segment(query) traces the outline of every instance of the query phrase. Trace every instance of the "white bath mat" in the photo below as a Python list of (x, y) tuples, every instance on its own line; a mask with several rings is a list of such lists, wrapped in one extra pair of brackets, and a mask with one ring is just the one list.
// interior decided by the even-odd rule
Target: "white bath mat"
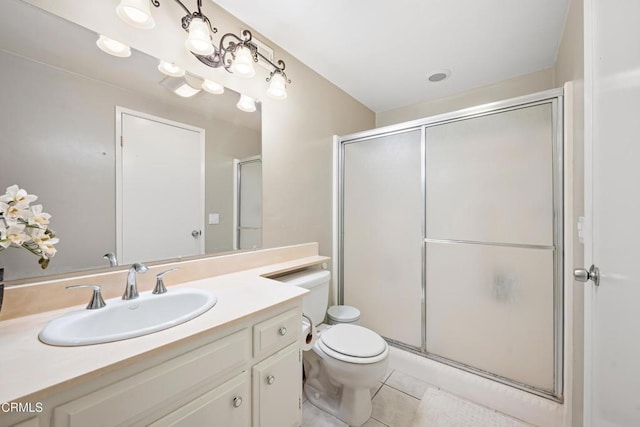
[(411, 427), (531, 427), (530, 425), (492, 410), (464, 400), (435, 388), (429, 388), (423, 397), (410, 426)]

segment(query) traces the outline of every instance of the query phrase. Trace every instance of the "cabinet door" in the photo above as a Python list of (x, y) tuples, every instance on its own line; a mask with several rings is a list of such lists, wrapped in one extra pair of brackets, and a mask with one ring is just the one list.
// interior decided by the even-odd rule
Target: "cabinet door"
[(155, 419), (180, 405), (176, 402), (192, 390), (204, 388), (208, 385), (214, 386), (220, 383), (221, 376), (240, 371), (249, 359), (251, 346), (247, 328), (190, 351), (182, 355), (79, 398), (70, 401), (54, 409), (54, 426), (59, 427), (114, 426), (130, 425), (142, 420)]
[(252, 368), (253, 384), (253, 427), (298, 427), (301, 423), (301, 395), (302, 379), (301, 356), (298, 343), (295, 343), (261, 362)]
[(191, 427), (195, 426), (230, 427), (249, 427), (251, 418), (250, 391), (249, 373), (246, 371), (231, 380), (219, 386), (150, 425), (150, 427), (165, 427), (172, 426)]

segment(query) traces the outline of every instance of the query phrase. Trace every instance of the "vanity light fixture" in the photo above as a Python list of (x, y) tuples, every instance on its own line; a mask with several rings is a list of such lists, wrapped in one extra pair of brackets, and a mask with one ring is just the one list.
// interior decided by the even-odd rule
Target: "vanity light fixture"
[(182, 68), (174, 64), (167, 61), (161, 60), (158, 66), (158, 70), (165, 75), (172, 77), (181, 77), (185, 75), (185, 70)]
[(201, 87), (207, 92), (213, 94), (220, 94), (224, 93), (224, 86), (214, 81), (207, 79), (205, 79)]
[(237, 108), (238, 108), (243, 111), (248, 112), (252, 112), (256, 111), (256, 104), (254, 99), (246, 95), (242, 94), (237, 104)]
[(121, 0), (116, 9), (117, 15), (126, 23), (134, 27), (144, 29), (150, 29), (155, 26), (155, 22), (151, 14), (149, 3), (149, 0)]
[(287, 78), (282, 74), (276, 71), (267, 79), (270, 83), (267, 93), (271, 98), (278, 100), (283, 100), (287, 98), (286, 85)]
[(193, 53), (192, 54), (205, 56), (210, 55), (215, 52), (215, 48), (212, 43), (211, 33), (210, 31), (211, 25), (207, 18), (202, 15), (199, 16), (194, 13), (188, 25), (188, 36), (185, 42), (185, 47)]
[[(259, 51), (257, 45), (252, 42), (252, 33), (248, 30), (243, 30), (240, 36), (230, 33), (223, 34), (218, 44), (214, 45), (212, 35), (217, 33), (217, 28), (213, 27), (208, 17), (201, 12), (202, 0), (197, 0), (197, 10), (192, 12), (179, 0), (173, 0), (187, 13), (181, 19), (181, 27), (189, 33), (184, 45), (202, 63), (213, 68), (223, 68), (227, 71), (241, 77), (250, 78), (255, 75), (254, 63), (258, 63), (259, 58), (271, 68), (270, 76), (265, 80), (270, 83), (268, 93), (275, 99), (286, 99), (286, 84), (291, 82), (285, 74), (285, 62), (279, 59), (276, 64)], [(117, 10), (118, 16), (125, 22), (137, 28), (152, 28), (133, 24), (138, 21), (146, 22), (146, 15), (153, 21), (149, 8), (149, 2), (156, 7), (160, 7), (159, 0), (120, 0)], [(128, 14), (133, 13), (134, 18)]]
[(241, 77), (246, 78), (251, 78), (255, 76), (255, 70), (253, 66), (253, 62), (254, 62), (252, 54), (249, 48), (244, 46), (239, 46), (235, 52), (235, 59), (232, 64), (231, 71)]
[(112, 39), (103, 35), (100, 35), (96, 43), (99, 48), (103, 51), (113, 56), (120, 57), (130, 57), (131, 53), (130, 47), (118, 41)]

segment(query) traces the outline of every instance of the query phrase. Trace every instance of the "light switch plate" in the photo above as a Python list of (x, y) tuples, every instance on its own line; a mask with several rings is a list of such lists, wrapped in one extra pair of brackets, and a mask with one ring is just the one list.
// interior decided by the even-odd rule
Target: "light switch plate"
[(209, 224), (219, 224), (219, 214), (217, 213), (210, 213), (209, 216), (208, 220)]

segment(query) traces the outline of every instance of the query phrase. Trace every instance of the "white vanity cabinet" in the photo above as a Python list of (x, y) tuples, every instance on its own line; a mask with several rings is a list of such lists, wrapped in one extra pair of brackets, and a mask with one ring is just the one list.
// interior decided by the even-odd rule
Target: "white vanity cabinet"
[(243, 329), (177, 357), (98, 390), (54, 408), (53, 427), (74, 427), (132, 425), (146, 425), (157, 419), (164, 409), (174, 407), (204, 388), (210, 388), (219, 384), (221, 379), (238, 370), (242, 370), (250, 359), (250, 343), (247, 329)]
[(295, 343), (252, 367), (253, 387), (253, 427), (296, 427), (300, 425), (301, 415), (301, 389), (302, 385), (301, 376), (302, 369), (301, 364), (301, 352), (299, 344)]
[(301, 422), (301, 393), (302, 377), (300, 344), (301, 300), (297, 300), (274, 309), (266, 310), (226, 327), (222, 326), (209, 334), (203, 334), (182, 344), (174, 345), (103, 375), (98, 375), (43, 398), (44, 410), (36, 419), (22, 419), (7, 423), (0, 416), (0, 426), (79, 427), (117, 426), (250, 427), (298, 427)]
[(183, 427), (206, 426), (218, 426), (251, 427), (251, 407), (250, 403), (251, 389), (250, 376), (249, 372), (245, 371), (232, 379), (219, 386), (150, 425), (150, 427)]

